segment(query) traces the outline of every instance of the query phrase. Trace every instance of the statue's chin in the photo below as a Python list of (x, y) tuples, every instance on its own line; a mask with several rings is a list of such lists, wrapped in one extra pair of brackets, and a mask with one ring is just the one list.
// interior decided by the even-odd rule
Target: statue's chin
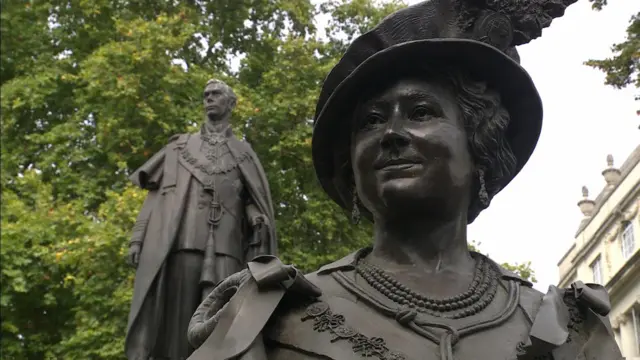
[(399, 217), (409, 219), (418, 214), (422, 217), (436, 216), (437, 217), (444, 216), (447, 208), (447, 197), (442, 193), (433, 188), (429, 188), (428, 185), (417, 179), (394, 179), (383, 184), (380, 188), (380, 198), (384, 204), (383, 217)]
[(406, 177), (408, 178), (396, 178), (383, 181), (380, 185), (380, 196), (384, 202), (388, 205), (396, 204), (396, 206), (401, 206), (405, 203), (410, 203), (414, 202), (416, 198), (421, 197), (418, 184), (417, 178)]
[(208, 112), (207, 115), (208, 120), (212, 122), (216, 122), (220, 121), (223, 117), (219, 113), (215, 112)]

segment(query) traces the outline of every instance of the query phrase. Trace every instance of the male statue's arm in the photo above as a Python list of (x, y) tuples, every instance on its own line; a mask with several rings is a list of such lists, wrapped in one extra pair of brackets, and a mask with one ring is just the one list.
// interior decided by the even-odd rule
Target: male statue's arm
[(258, 208), (254, 203), (251, 197), (252, 196), (248, 196), (245, 205), (245, 212), (251, 226), (254, 226), (260, 224), (264, 224), (269, 225), (268, 220), (264, 214), (262, 214)]
[[(141, 188), (149, 190), (141, 210), (137, 217), (136, 222), (132, 230), (132, 234), (129, 246), (128, 262), (132, 267), (137, 267), (141, 250), (146, 233), (148, 223), (154, 208), (155, 208), (164, 177), (164, 173), (163, 169), (166, 155), (167, 147), (155, 154), (148, 160), (129, 177), (132, 183)], [(176, 137), (172, 137), (170, 141), (174, 141)]]
[(142, 207), (142, 208), (137, 217), (136, 222), (133, 227), (131, 238), (129, 244), (129, 250), (128, 261), (131, 266), (137, 267), (146, 232), (147, 226), (153, 210), (156, 205), (156, 201), (160, 190), (152, 190), (148, 192)]
[(245, 239), (247, 245), (246, 260), (249, 261), (255, 257), (261, 255), (268, 255), (273, 253), (269, 247), (268, 231), (265, 229), (273, 225), (269, 221), (268, 217), (260, 211), (258, 207), (255, 204), (251, 196), (247, 196), (247, 199), (245, 203), (245, 213), (251, 228), (248, 239)]

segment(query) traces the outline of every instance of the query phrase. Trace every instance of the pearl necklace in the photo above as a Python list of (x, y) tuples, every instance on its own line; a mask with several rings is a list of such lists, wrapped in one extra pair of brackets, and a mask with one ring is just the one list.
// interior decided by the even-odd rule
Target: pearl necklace
[(474, 277), (470, 286), (466, 291), (460, 294), (444, 298), (431, 298), (410, 289), (405, 285), (396, 280), (392, 275), (376, 266), (360, 260), (356, 267), (358, 274), (372, 287), (394, 302), (432, 316), (453, 319), (458, 319), (477, 314), (488, 306), (494, 298), (497, 291), (498, 279), (497, 273), (493, 266), (481, 256), (476, 262)]

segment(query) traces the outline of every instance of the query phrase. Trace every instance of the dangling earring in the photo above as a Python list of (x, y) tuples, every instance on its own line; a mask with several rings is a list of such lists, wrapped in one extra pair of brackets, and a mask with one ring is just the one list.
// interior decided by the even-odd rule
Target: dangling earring
[(360, 210), (358, 204), (359, 201), (356, 188), (355, 189), (355, 185), (353, 190), (352, 205), (352, 210), (351, 217), (352, 223), (356, 225), (359, 224), (360, 220)]
[(480, 169), (476, 172), (478, 172), (479, 182), (480, 187), (479, 190), (478, 195), (481, 205), (482, 203), (483, 208), (487, 208), (489, 205), (489, 196), (486, 187), (484, 175), (484, 171)]

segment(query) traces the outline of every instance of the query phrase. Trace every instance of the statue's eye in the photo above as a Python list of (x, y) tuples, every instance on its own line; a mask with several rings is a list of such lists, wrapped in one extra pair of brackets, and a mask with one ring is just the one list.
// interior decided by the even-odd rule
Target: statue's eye
[(385, 122), (386, 121), (384, 117), (381, 114), (377, 113), (369, 113), (364, 116), (364, 117), (361, 123), (361, 128), (369, 128), (374, 127)]
[(410, 119), (416, 121), (425, 121), (437, 116), (437, 113), (433, 108), (422, 105), (420, 105), (415, 107), (411, 113)]

